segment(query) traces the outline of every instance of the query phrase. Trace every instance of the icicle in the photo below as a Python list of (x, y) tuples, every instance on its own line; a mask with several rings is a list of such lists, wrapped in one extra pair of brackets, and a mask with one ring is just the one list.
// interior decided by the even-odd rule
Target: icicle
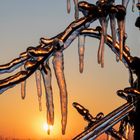
[(121, 5), (117, 5), (118, 13), (116, 15), (118, 25), (119, 39), (119, 43), (120, 55), (119, 56), (120, 60), (122, 60), (123, 54), (123, 46), (125, 45), (124, 42), (125, 28), (125, 22), (126, 8), (125, 7)]
[(68, 101), (67, 96), (67, 91), (65, 79), (64, 70), (64, 66), (63, 53), (59, 51), (55, 53), (52, 63), (53, 63), (53, 65), (56, 77), (60, 92), (61, 109), (62, 118), (61, 122), (62, 126), (62, 134), (65, 134), (65, 132), (67, 121), (67, 103), (68, 103), (67, 99)]
[(113, 41), (113, 45), (115, 49), (116, 43), (116, 26), (115, 15), (114, 14), (110, 14), (110, 20), (111, 32)]
[(78, 4), (78, 0), (72, 0), (74, 1), (75, 9), (75, 19), (77, 20), (79, 17), (79, 13)]
[[(25, 79), (22, 83), (21, 81), (21, 98), (24, 99), (25, 99), (26, 93), (26, 81)], [(23, 70), (23, 66), (21, 66), (21, 72)]]
[(132, 12), (134, 12), (135, 4), (135, 0), (133, 0), (132, 3)]
[(36, 70), (35, 73), (36, 84), (37, 88), (37, 92), (39, 104), (39, 110), (41, 111), (42, 110), (42, 106), (41, 99), (42, 93), (41, 80), (41, 74), (39, 70)]
[(21, 82), (21, 98), (24, 99), (25, 99), (26, 93), (26, 81), (22, 81), (24, 82)]
[(67, 12), (70, 13), (71, 7), (70, 0), (67, 0)]
[(102, 32), (99, 46), (98, 53), (98, 63), (101, 64), (101, 67), (104, 67), (104, 44), (106, 40), (107, 26), (107, 24), (106, 17), (102, 17), (101, 19), (100, 17), (100, 20), (102, 28)]
[(46, 63), (47, 64), (43, 64), (42, 67), (41, 72), (43, 79), (45, 90), (46, 100), (47, 114), (47, 121), (49, 125), (53, 125), (54, 121), (54, 108), (53, 99), (53, 95), (51, 81), (52, 76), (51, 75), (51, 69), (50, 69), (48, 64)]
[(82, 73), (84, 68), (84, 59), (85, 45), (85, 36), (82, 35), (78, 37), (78, 47), (79, 61), (79, 69), (80, 73)]
[(122, 0), (122, 4), (126, 9), (130, 0)]
[(98, 57), (97, 55), (98, 59), (98, 63), (101, 64), (102, 68), (103, 66), (103, 56), (101, 55), (103, 50), (104, 50), (104, 37), (102, 33), (101, 37), (98, 51)]
[(132, 70), (130, 68), (129, 71), (129, 82), (132, 88), (134, 86), (134, 82)]
[[(116, 11), (116, 7), (112, 6), (110, 10), (109, 19), (110, 17), (110, 23), (111, 33), (113, 42), (113, 46), (115, 49), (116, 43), (116, 22), (115, 17)], [(118, 63), (119, 59), (118, 56), (116, 54), (116, 60)]]
[(127, 139), (129, 139), (130, 126), (129, 126), (128, 122), (128, 118), (125, 119), (127, 120), (122, 120), (120, 124), (119, 131), (120, 134)]
[(105, 43), (107, 40), (107, 31), (108, 25), (109, 17), (108, 15), (105, 19), (105, 26), (104, 31)]
[(125, 126), (125, 136), (124, 137), (129, 140), (130, 127), (128, 124)]
[(120, 60), (122, 60), (123, 52), (123, 45), (124, 31), (124, 23), (125, 25), (124, 20), (120, 20), (119, 22), (118, 20), (119, 33), (119, 41), (120, 53), (120, 57), (119, 55)]
[(107, 134), (107, 140), (111, 140), (111, 135)]
[(123, 13), (124, 17), (120, 20), (118, 20), (119, 34), (119, 39), (120, 53), (120, 60), (122, 60), (123, 54), (123, 48), (125, 45), (125, 38), (126, 40), (125, 35), (125, 19), (126, 9), (130, 0), (122, 0), (122, 5), (123, 5), (125, 9), (123, 9)]
[(124, 138), (128, 139), (129, 140), (130, 127), (128, 123), (129, 122), (122, 122), (125, 123), (121, 125), (124, 125), (120, 127), (122, 127), (120, 132)]

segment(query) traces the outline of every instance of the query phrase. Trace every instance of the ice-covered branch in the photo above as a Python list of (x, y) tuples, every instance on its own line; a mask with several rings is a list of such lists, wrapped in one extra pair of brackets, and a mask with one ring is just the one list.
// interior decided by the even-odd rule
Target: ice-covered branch
[[(64, 31), (57, 35), (51, 38), (40, 38), (40, 44), (36, 47), (28, 47), (26, 52), (21, 53), (19, 57), (6, 64), (0, 66), (0, 74), (9, 73), (15, 70), (19, 67), (22, 66), (21, 70), (15, 74), (4, 79), (0, 79), (0, 94), (6, 90), (16, 85), (17, 84), (21, 83), (22, 90), (21, 95), (24, 100), (25, 96), (25, 80), (34, 73), (36, 78), (37, 92), (39, 103), (40, 109), (41, 111), (41, 97), (42, 93), (41, 86), (41, 73), (42, 75), (45, 89), (46, 99), (47, 116), (47, 120), (50, 125), (53, 125), (54, 121), (54, 114), (53, 95), (51, 81), (51, 70), (48, 64), (48, 61), (51, 56), (54, 56), (53, 61), (53, 65), (58, 85), (60, 92), (61, 110), (62, 118), (62, 134), (65, 134), (66, 125), (67, 121), (67, 107), (68, 101), (66, 84), (64, 72), (64, 66), (63, 51), (70, 46), (71, 43), (79, 36), (79, 48), (78, 46), (79, 52), (80, 68), (80, 72), (83, 72), (84, 62), (84, 53), (85, 37), (88, 36), (93, 38), (97, 38), (100, 40), (98, 54), (98, 62), (103, 68), (104, 64), (104, 44), (106, 43), (116, 55), (120, 57), (120, 60), (129, 67), (132, 66), (133, 58), (130, 54), (128, 47), (125, 44), (125, 18), (126, 10), (129, 0), (122, 0), (122, 5), (115, 5), (115, 0), (99, 0), (94, 4), (89, 3), (85, 1), (78, 2), (78, 0), (73, 0), (75, 7), (75, 18), (76, 20), (71, 23)], [(92, 22), (98, 19), (102, 27), (98, 27), (95, 29), (89, 27)], [(107, 29), (109, 19), (110, 21), (111, 33), (112, 37), (107, 34)], [(119, 32), (119, 38), (117, 41), (116, 32), (116, 20), (117, 20)], [(71, 8), (70, 1), (71, 0), (67, 0), (67, 10), (69, 14)], [(79, 18), (79, 12), (82, 12), (83, 17)], [(136, 94), (138, 92), (133, 92)]]
[[(97, 19), (97, 15), (91, 15), (89, 16), (80, 18), (73, 22), (61, 33), (54, 37), (50, 39), (46, 38), (41, 38), (40, 41), (40, 45), (36, 47), (28, 47), (26, 52), (21, 54), (20, 58), (15, 59), (9, 63), (4, 65), (0, 66), (0, 72), (3, 73), (10, 72), (16, 70), (20, 65), (24, 66), (23, 70), (7, 78), (1, 80), (0, 83), (0, 89), (1, 93), (6, 90), (12, 87), (21, 82), (22, 84), (22, 98), (26, 97), (25, 96), (25, 85), (24, 80), (25, 80), (31, 75), (35, 72), (36, 76), (37, 87), (39, 104), (40, 106), (40, 111), (41, 109), (41, 93), (40, 75), (38, 72), (38, 68), (39, 70), (41, 66), (41, 71), (44, 83), (45, 90), (46, 96), (47, 118), (48, 123), (52, 125), (53, 125), (54, 121), (54, 112), (53, 99), (51, 83), (51, 72), (47, 65), (44, 65), (44, 61), (47, 64), (48, 59), (54, 54), (54, 58), (53, 62), (56, 75), (60, 91), (61, 108), (62, 116), (62, 134), (65, 134), (65, 132), (67, 121), (67, 93), (66, 84), (63, 71), (64, 68), (63, 63), (63, 55), (59, 57), (57, 57), (58, 52), (63, 52), (63, 50), (67, 48), (72, 42), (80, 33), (83, 29), (88, 28), (90, 24), (91, 23)], [(75, 16), (78, 18), (78, 15)], [(76, 8), (78, 8), (77, 5)]]
[[(10, 78), (7, 79), (11, 80), (7, 82), (10, 82), (10, 87), (9, 84), (7, 84), (4, 82), (8, 80), (4, 79), (2, 79), (3, 83), (2, 81), (3, 85), (5, 83), (5, 87), (7, 86), (7, 89), (12, 86), (13, 86), (13, 82), (17, 84), (22, 81), (29, 77), (38, 67), (38, 66), (46, 60), (58, 49), (62, 50), (66, 49), (79, 34), (83, 29), (88, 28), (91, 23), (97, 19), (97, 16), (93, 14), (94, 15), (86, 16), (88, 17), (83, 17), (73, 22), (61, 33), (54, 37), (50, 39), (41, 38), (41, 44), (35, 48), (36, 47), (31, 47), (27, 48), (27, 52), (26, 52), (19, 58), (15, 59), (9, 63), (1, 66), (0, 69), (1, 72), (2, 70), (2, 73), (6, 73), (8, 71), (9, 73), (9, 68), (13, 70), (20, 66), (18, 65), (23, 65), (23, 63), (21, 62), (25, 61), (24, 64), (25, 62), (24, 66), (27, 71), (31, 69), (31, 70), (27, 76), (24, 76), (24, 78), (19, 77), (18, 78), (16, 74), (16, 79)], [(0, 90), (2, 91), (3, 86), (0, 83)], [(40, 57), (42, 58), (40, 60), (39, 56)], [(13, 77), (15, 75), (11, 76)], [(39, 59), (37, 60), (38, 57)], [(25, 60), (26, 58), (26, 62)], [(12, 62), (12, 64), (10, 63)], [(11, 73), (11, 70), (10, 71)]]
[(1, 79), (0, 82), (0, 93), (1, 93), (10, 88), (23, 81), (27, 79), (30, 75), (34, 73), (35, 71), (40, 65), (41, 64), (47, 59), (51, 56), (54, 51), (54, 49), (51, 45), (51, 47), (48, 47), (46, 50), (46, 52), (45, 57), (41, 57), (40, 59), (36, 60), (30, 60), (26, 61), (26, 63), (24, 65), (24, 70), (21, 71), (11, 76), (4, 79)]
[[(22, 65), (24, 65), (25, 69), (25, 71), (30, 69), (29, 67), (31, 66), (31, 70), (28, 75), (23, 78), (16, 78), (16, 84), (24, 80), (30, 75), (35, 71), (40, 64), (45, 60), (49, 58), (57, 49), (62, 51), (68, 47), (75, 38), (79, 35), (81, 31), (89, 27), (89, 25), (97, 19), (100, 18), (102, 12), (104, 12), (104, 9), (102, 7), (106, 6), (103, 2), (102, 5), (98, 10), (98, 4), (97, 6), (84, 1), (79, 3), (78, 5), (79, 11), (83, 13), (84, 17), (81, 18), (73, 22), (62, 32), (54, 37), (50, 38), (52, 39), (41, 38), (40, 41), (40, 45), (34, 48), (33, 47), (29, 47), (26, 52), (22, 53), (19, 58), (15, 59), (9, 63), (0, 66), (0, 73), (4, 73), (13, 71), (14, 70), (18, 67)], [(12, 86), (14, 82), (13, 78), (8, 78), (9, 80), (10, 86)], [(103, 60), (103, 52), (101, 50), (102, 54), (101, 57)], [(49, 48), (52, 48), (51, 52), (50, 50), (45, 50)], [(41, 60), (38, 60), (38, 59), (41, 55)], [(2, 80), (5, 81), (1, 83), (3, 83), (5, 82), (7, 78), (5, 79)], [(0, 83), (0, 89), (2, 89), (3, 85), (2, 87)], [(102, 34), (106, 34), (104, 30)], [(122, 36), (121, 39), (121, 43), (118, 44), (122, 44)], [(118, 50), (122, 50), (120, 46)], [(112, 42), (115, 42), (115, 39), (113, 39), (114, 41)], [(109, 12), (110, 11), (105, 11), (105, 12)], [(5, 88), (7, 84), (5, 84)], [(111, 7), (113, 6), (111, 5), (110, 5)], [(120, 31), (122, 31), (121, 28)], [(34, 66), (35, 68), (35, 69), (33, 68)], [(11, 76), (13, 77), (15, 75)], [(114, 30), (113, 28), (113, 30), (112, 33)]]
[(21, 53), (19, 58), (14, 59), (10, 62), (6, 64), (2, 65), (0, 65), (0, 74), (5, 73), (9, 73), (13, 71), (22, 65), (23, 65), (23, 63), (29, 59), (29, 57), (26, 52), (22, 53)]
[[(133, 102), (128, 102), (124, 104), (113, 111), (104, 117), (99, 121), (97, 121), (94, 125), (94, 123), (88, 128), (84, 131), (78, 135), (74, 138), (72, 139), (75, 140), (80, 140), (95, 139), (100, 135), (104, 133), (104, 132), (111, 131), (109, 130), (113, 128), (111, 127), (118, 123), (121, 119), (125, 118), (129, 113), (129, 112), (134, 110), (135, 108), (133, 104)], [(123, 137), (121, 137), (118, 135), (120, 139), (123, 139)], [(117, 138), (118, 140), (118, 137)]]

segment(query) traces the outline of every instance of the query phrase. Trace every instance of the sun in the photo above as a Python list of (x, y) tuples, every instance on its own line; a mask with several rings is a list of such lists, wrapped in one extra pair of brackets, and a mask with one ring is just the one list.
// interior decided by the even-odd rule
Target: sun
[(46, 131), (48, 131), (49, 127), (47, 123), (44, 123), (43, 125), (43, 129)]
[(45, 123), (43, 125), (43, 130), (47, 132), (49, 135), (50, 133), (51, 130), (52, 132), (53, 126), (51, 125), (47, 125), (49, 124)]

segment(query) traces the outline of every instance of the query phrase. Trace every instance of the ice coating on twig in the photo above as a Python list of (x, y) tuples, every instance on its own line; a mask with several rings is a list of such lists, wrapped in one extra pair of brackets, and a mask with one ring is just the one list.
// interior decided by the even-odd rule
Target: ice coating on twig
[(41, 80), (41, 74), (39, 70), (36, 70), (35, 73), (36, 85), (37, 89), (37, 93), (39, 105), (39, 109), (41, 112), (42, 108), (42, 104), (41, 101), (42, 93)]
[(68, 101), (67, 96), (67, 91), (65, 79), (64, 70), (64, 62), (63, 53), (61, 51), (57, 51), (54, 55), (53, 61), (52, 61), (54, 69), (54, 70), (56, 77), (60, 92), (60, 97), (61, 107), (62, 121), (61, 119), (62, 129), (62, 134), (65, 134), (65, 132), (67, 121), (67, 106), (68, 102), (67, 99)]
[(80, 73), (82, 73), (84, 68), (84, 59), (85, 45), (85, 36), (83, 35), (79, 36), (78, 37), (78, 48), (79, 62), (79, 69)]
[(47, 121), (49, 125), (53, 125), (54, 123), (54, 110), (53, 97), (52, 86), (51, 81), (52, 77), (51, 74), (51, 70), (49, 66), (49, 64), (45, 63), (47, 64), (42, 64), (41, 72), (43, 79), (45, 91), (46, 99), (47, 116)]
[(67, 12), (70, 13), (71, 7), (70, 0), (67, 0)]
[(97, 55), (98, 59), (98, 63), (101, 64), (101, 67), (104, 67), (104, 44), (106, 40), (107, 26), (107, 24), (106, 17), (102, 17), (101, 19), (100, 17), (100, 21), (102, 28), (101, 39), (100, 40), (98, 52), (98, 57)]
[[(25, 79), (22, 83), (21, 81), (21, 98), (24, 99), (25, 99), (26, 93), (26, 81)], [(22, 65), (20, 70), (22, 71), (24, 69)]]
[(75, 9), (75, 19), (77, 20), (79, 17), (79, 13), (78, 4), (78, 0), (72, 0), (74, 1)]
[(0, 65), (0, 74), (7, 73), (9, 73), (15, 70), (24, 64), (23, 62), (27, 60), (26, 59), (29, 57), (26, 55), (22, 56), (19, 56), (21, 57), (14, 59), (10, 62), (6, 64), (2, 65)]

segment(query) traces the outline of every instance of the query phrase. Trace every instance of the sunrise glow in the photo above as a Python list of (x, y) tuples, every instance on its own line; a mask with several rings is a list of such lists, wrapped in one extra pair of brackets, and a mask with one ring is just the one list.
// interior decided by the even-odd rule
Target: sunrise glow
[(43, 130), (47, 132), (49, 135), (50, 133), (51, 130), (52, 132), (53, 126), (51, 125), (47, 125), (49, 124), (45, 123), (43, 125)]

